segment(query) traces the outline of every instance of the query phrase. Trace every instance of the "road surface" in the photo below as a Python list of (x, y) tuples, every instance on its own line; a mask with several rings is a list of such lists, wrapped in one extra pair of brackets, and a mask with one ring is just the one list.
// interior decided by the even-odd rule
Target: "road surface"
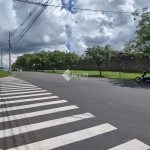
[(124, 81), (95, 78), (84, 78), (74, 77), (69, 81), (67, 81), (59, 74), (38, 73), (32, 72), (15, 72), (15, 76), (6, 78), (0, 79), (0, 98), (1, 102), (0, 107), (0, 149), (6, 150), (48, 150), (52, 149), (61, 150), (148, 150), (150, 145), (150, 96), (149, 87), (145, 85), (141, 86), (128, 82)]

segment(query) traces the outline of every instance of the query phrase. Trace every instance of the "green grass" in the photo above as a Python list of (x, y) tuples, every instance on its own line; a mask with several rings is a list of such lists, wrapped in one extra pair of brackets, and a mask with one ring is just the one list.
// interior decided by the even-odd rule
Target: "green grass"
[(0, 78), (5, 77), (12, 75), (12, 73), (4, 71), (0, 71)]
[[(119, 72), (115, 71), (102, 71), (102, 77), (107, 78), (115, 78), (119, 79), (121, 74), (121, 79), (130, 80), (131, 80), (138, 76), (141, 76), (142, 72), (131, 72), (123, 71), (125, 72), (120, 72), (120, 74), (119, 76)], [(90, 76), (97, 77), (99, 77), (99, 71), (87, 70), (71, 70), (70, 69), (71, 73), (75, 74), (79, 73), (81, 74), (86, 73)], [(61, 74), (65, 72), (65, 70), (55, 70), (55, 73), (59, 73)], [(44, 70), (44, 72), (52, 73), (54, 71), (50, 70)], [(42, 71), (40, 70), (39, 70), (40, 72)], [(150, 75), (150, 74), (146, 74), (149, 75)]]

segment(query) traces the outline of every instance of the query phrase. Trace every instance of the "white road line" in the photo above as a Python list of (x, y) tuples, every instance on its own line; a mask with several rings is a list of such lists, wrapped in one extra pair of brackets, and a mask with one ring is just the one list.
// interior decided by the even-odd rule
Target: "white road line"
[(12, 121), (15, 120), (28, 118), (38, 116), (49, 114), (60, 112), (74, 109), (77, 109), (78, 107), (74, 105), (69, 106), (61, 107), (45, 110), (42, 110), (34, 112), (21, 114), (10, 116), (4, 117), (0, 117), (0, 122)]
[(10, 83), (2, 83), (2, 85), (13, 86), (11, 85), (20, 86), (24, 85), (33, 86), (33, 84), (29, 83), (12, 83), (8, 82)]
[(26, 81), (25, 81), (17, 79), (3, 79), (5, 80), (1, 80), (1, 82), (28, 82)]
[(30, 89), (39, 88), (36, 86), (34, 87), (21, 87), (15, 88), (17, 87), (12, 88), (8, 87), (0, 87), (0, 90), (11, 90), (24, 89)]
[(39, 90), (42, 88), (32, 88), (30, 89), (25, 89), (13, 90), (0, 90), (0, 93), (4, 93), (13, 92), (26, 91)]
[(9, 129), (1, 130), (0, 131), (0, 138), (3, 138), (11, 136), (18, 135), (20, 134), (29, 132), (38, 130), (46, 128), (50, 128), (51, 127), (60, 125), (64, 124), (78, 121), (94, 117), (92, 114), (88, 113), (82, 113), (84, 114), (75, 115), (67, 117), (51, 120), (43, 122), (33, 124), (19, 127)]
[(3, 81), (7, 81), (5, 82), (10, 81), (17, 81), (28, 82), (15, 77), (5, 77), (1, 79), (0, 80)]
[(6, 101), (5, 102), (1, 102), (0, 104), (8, 104), (19, 103), (28, 102), (32, 102), (42, 100), (50, 99), (59, 98), (58, 96), (46, 96), (48, 97), (44, 97), (34, 98), (28, 99), (14, 100), (16, 101), (12, 100)]
[(26, 85), (25, 84), (23, 85), (18, 86), (12, 85), (6, 85), (2, 84), (2, 87), (19, 87), (17, 88), (22, 87), (35, 87), (33, 84), (32, 86)]
[(7, 81), (5, 82), (10, 81), (22, 81), (27, 82), (18, 78), (3, 78), (3, 81)]
[(64, 100), (57, 100), (59, 101), (54, 101), (41, 103), (31, 104), (19, 106), (10, 107), (2, 108), (1, 107), (0, 112), (8, 111), (12, 111), (16, 110), (21, 109), (33, 108), (41, 106), (46, 106), (56, 104), (65, 103), (68, 101)]
[(108, 150), (149, 150), (150, 148), (150, 146), (147, 145), (136, 139), (133, 140), (128, 142), (115, 147)]
[(31, 83), (23, 81), (14, 80), (12, 81), (0, 81), (3, 85), (3, 83), (6, 84), (4, 83), (8, 84), (11, 83), (11, 84), (15, 83), (13, 84), (17, 83), (24, 84), (31, 84)]
[(60, 147), (66, 145), (76, 142), (80, 141), (96, 136), (112, 131), (118, 129), (113, 126), (109, 124), (105, 124), (101, 125), (93, 127), (78, 131), (74, 132), (59, 136), (45, 140), (29, 144), (21, 146), (14, 148), (7, 149), (10, 150), (41, 150), (49, 150)]
[(27, 85), (32, 86), (34, 84), (28, 83), (27, 83), (15, 81), (16, 82), (1, 82), (2, 84), (7, 85)]
[(12, 93), (0, 94), (0, 96), (14, 95), (25, 94), (31, 93), (35, 93), (46, 92), (46, 90), (35, 90), (37, 91), (32, 91), (22, 92)]
[(26, 97), (39, 96), (45, 95), (43, 96), (47, 95), (51, 95), (53, 93), (40, 93), (42, 94), (38, 94), (24, 95), (16, 96), (4, 97), (0, 97), (0, 100), (7, 99), (19, 98)]
[[(4, 79), (0, 79), (1, 82), (7, 82), (16, 81), (16, 79), (2, 78)], [(18, 79), (18, 81), (19, 81), (19, 80)]]
[(31, 84), (31, 83), (23, 81), (14, 80), (12, 81), (0, 81), (0, 82), (6, 84), (4, 83), (8, 84), (11, 83), (11, 84), (15, 83), (14, 84), (18, 83), (23, 84)]

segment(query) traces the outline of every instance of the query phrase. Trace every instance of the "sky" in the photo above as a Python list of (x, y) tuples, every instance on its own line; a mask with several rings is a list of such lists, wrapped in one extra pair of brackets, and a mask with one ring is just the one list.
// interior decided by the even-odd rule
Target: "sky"
[[(104, 12), (106, 11), (133, 12), (137, 9), (141, 10), (145, 7), (150, 7), (150, 0), (49, 0), (50, 4), (62, 6), (55, 8), (57, 7), (48, 6), (35, 23), (22, 39), (15, 45), (13, 45), (14, 40), (28, 25), (38, 13), (43, 6), (39, 6), (36, 10), (22, 26), (21, 25), (26, 18), (32, 11), (35, 7), (35, 5), (26, 3), (18, 2), (11, 0), (0, 0), (0, 50), (3, 49), (8, 42), (8, 35), (9, 31), (11, 32), (12, 56), (12, 63), (16, 60), (17, 56), (19, 56), (25, 53), (31, 53), (43, 50), (50, 51), (58, 50), (65, 51), (69, 51), (74, 52), (80, 55), (89, 47), (98, 46), (103, 46), (107, 44), (111, 45), (112, 48), (116, 50), (122, 50), (126, 42), (131, 38), (132, 38), (136, 29), (137, 22), (133, 18), (132, 14), (124, 14), (112, 13)], [(8, 52), (7, 47), (3, 52), (3, 66), (8, 69)], [(73, 7), (78, 8), (97, 10), (103, 10), (101, 11), (85, 11), (72, 9)], [(38, 2), (42, 0), (25, 0), (28, 1)], [(47, 0), (43, 0), (42, 3), (48, 2)]]

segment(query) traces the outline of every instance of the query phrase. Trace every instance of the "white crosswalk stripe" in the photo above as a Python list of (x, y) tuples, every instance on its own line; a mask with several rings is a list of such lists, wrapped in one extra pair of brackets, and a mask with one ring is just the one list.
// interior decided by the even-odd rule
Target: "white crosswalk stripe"
[(53, 93), (43, 93), (39, 94), (35, 94), (27, 95), (16, 96), (4, 97), (0, 97), (0, 100), (5, 99), (9, 99), (18, 98), (29, 97), (38, 96), (51, 95)]
[(22, 81), (14, 80), (12, 81), (1, 81), (2, 84), (11, 84), (15, 85), (16, 83), (21, 84), (32, 84), (30, 83)]
[(40, 150), (49, 150), (63, 146), (69, 144), (79, 141), (87, 139), (98, 135), (106, 133), (117, 129), (113, 126), (109, 124), (105, 124), (97, 126), (82, 130), (71, 133), (70, 133), (63, 135), (52, 138), (45, 140), (37, 142), (22, 146), (15, 148), (8, 149), (11, 150), (35, 150), (33, 149)]
[(5, 78), (1, 78), (0, 81), (3, 82), (12, 82), (17, 83), (15, 82), (19, 83), (22, 82), (23, 83), (27, 83), (31, 84), (28, 82), (14, 77), (10, 78), (11, 77), (3, 77)]
[(108, 150), (149, 150), (150, 148), (150, 146), (147, 145), (136, 139), (133, 140), (128, 142), (115, 147)]
[(21, 90), (26, 89), (34, 89), (39, 87), (36, 86), (34, 87), (2, 87), (1, 86), (0, 91), (3, 90), (18, 90), (23, 89)]
[[(10, 83), (11, 82), (11, 83), (16, 83), (17, 82), (17, 83), (29, 83), (27, 81), (24, 81), (13, 77), (13, 78), (8, 78), (8, 77), (2, 78), (0, 80), (2, 83)], [(30, 84), (30, 83), (29, 84)]]
[(5, 93), (14, 92), (26, 91), (39, 90), (42, 88), (32, 88), (30, 89), (24, 89), (12, 90), (0, 90), (1, 93)]
[(26, 94), (31, 93), (37, 93), (46, 92), (46, 90), (38, 90), (34, 91), (30, 91), (24, 92), (10, 93), (1, 94), (1, 96), (14, 95)]
[(3, 107), (0, 111), (1, 112), (3, 112), (7, 110), (7, 111), (11, 111), (21, 109), (34, 108), (35, 107), (44, 106), (56, 104), (65, 103), (68, 101), (64, 100), (57, 100), (59, 101), (55, 101), (40, 103), (33, 104), (18, 106), (12, 107), (8, 107), (3, 109)]
[[(61, 107), (45, 110), (42, 110), (34, 112), (21, 114), (17, 115), (9, 116), (5, 117), (1, 117), (0, 120), (0, 122), (13, 121), (14, 120), (23, 119), (27, 118), (32, 117), (43, 115), (55, 113), (69, 110), (75, 109), (79, 108), (77, 106), (73, 105), (69, 106)], [(4, 111), (7, 111), (7, 108), (3, 108)]]
[(2, 82), (2, 87), (36, 87), (34, 85), (24, 84), (3, 84)]
[(47, 128), (55, 126), (64, 124), (72, 122), (76, 122), (77, 121), (86, 119), (94, 117), (92, 114), (88, 113), (84, 113), (84, 114), (75, 115), (68, 117), (61, 118), (47, 121), (34, 124), (18, 127), (4, 130), (0, 130), (0, 138), (8, 137), (9, 136), (16, 135), (24, 133), (33, 131), (43, 129), (43, 128)]
[(57, 96), (49, 96), (45, 97), (33, 98), (28, 99), (14, 100), (16, 101), (12, 100), (6, 101), (0, 103), (1, 104), (9, 104), (18, 103), (31, 102), (35, 102), (36, 101), (37, 102), (41, 100), (47, 100), (51, 99), (60, 98)]
[[(56, 114), (60, 115), (62, 111), (63, 113), (79, 109), (79, 107), (75, 105), (63, 106), (67, 103), (67, 100), (60, 100), (58, 96), (53, 96), (52, 93), (44, 93), (47, 91), (40, 88), (20, 79), (13, 77), (7, 77), (0, 79), (0, 103), (1, 107), (0, 109), (0, 113), (7, 113), (10, 115), (0, 117), (0, 123), (4, 124), (13, 121), (17, 122), (21, 119), (22, 121), (29, 122), (25, 125), (18, 125), (14, 127), (5, 128), (0, 130), (0, 142), (4, 138), (9, 138), (26, 134), (28, 132), (30, 136), (33, 132), (37, 132), (40, 130), (48, 130), (52, 127), (56, 127), (56, 126), (60, 127), (61, 125), (65, 125), (72, 123), (74, 124), (78, 122), (83, 121), (96, 117), (89, 113), (83, 113), (60, 117), (55, 118), (51, 120), (43, 117), (45, 115)], [(117, 128), (108, 123), (104, 123), (106, 124), (97, 125), (72, 132), (58, 135), (51, 138), (46, 138), (42, 140), (36, 141), (32, 141), (27, 144), (23, 143), (19, 145), (8, 146), (7, 150), (49, 150), (57, 148), (77, 142), (84, 140), (110, 132), (117, 130)], [(148, 150), (150, 147), (143, 143), (135, 139), (126, 143), (116, 146), (108, 150)], [(38, 117), (43, 119), (40, 121), (31, 123), (26, 120), (32, 118)], [(53, 108), (43, 110), (45, 106), (49, 106), (53, 107), (53, 105), (59, 105), (64, 105), (60, 107), (57, 106)], [(30, 108), (30, 112), (23, 112), (24, 110)], [(15, 114), (14, 111), (15, 111), (20, 114)], [(22, 112), (21, 114), (18, 112)], [(0, 147), (1, 150), (1, 144)]]
[(2, 84), (2, 87), (6, 88), (10, 88), (8, 87), (13, 88), (28, 87), (38, 87), (33, 85), (33, 86), (24, 85), (20, 86), (14, 85), (6, 85)]
[(11, 85), (20, 85), (24, 84), (28, 85), (32, 85), (34, 84), (24, 82), (20, 82), (16, 81), (18, 82), (1, 82), (2, 84)]
[(32, 85), (34, 84), (24, 81), (17, 82), (19, 81), (17, 80), (13, 81), (1, 81), (2, 84), (25, 84)]

